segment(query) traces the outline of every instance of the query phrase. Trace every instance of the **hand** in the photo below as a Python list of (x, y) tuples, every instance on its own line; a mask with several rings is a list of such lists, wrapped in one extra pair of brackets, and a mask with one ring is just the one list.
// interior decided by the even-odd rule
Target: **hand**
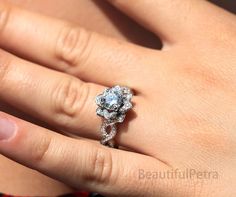
[[(236, 113), (236, 72), (235, 63), (236, 33), (235, 16), (212, 5), (205, 1), (186, 0), (164, 1), (145, 1), (137, 0), (135, 5), (129, 1), (115, 0), (113, 4), (161, 37), (163, 44), (163, 50), (154, 50), (119, 41), (89, 32), (66, 22), (34, 14), (1, 4), (1, 21), (0, 46), (6, 50), (12, 51), (17, 57), (1, 50), (0, 83), (0, 97), (12, 105), (58, 128), (58, 131), (65, 131), (82, 137), (77, 139), (56, 133), (3, 113), (0, 116), (0, 152), (6, 156), (27, 166), (75, 187), (94, 191), (109, 196), (234, 196), (236, 153), (235, 117)], [(119, 129), (119, 134), (116, 138), (118, 144), (130, 151), (112, 149), (103, 146), (95, 141), (100, 139), (99, 132), (101, 121), (95, 114), (96, 107), (94, 97), (105, 88), (116, 84), (125, 85), (132, 88), (136, 93), (133, 99), (134, 107), (127, 120)], [(189, 170), (195, 171), (194, 176), (181, 178), (178, 172), (185, 172)]]

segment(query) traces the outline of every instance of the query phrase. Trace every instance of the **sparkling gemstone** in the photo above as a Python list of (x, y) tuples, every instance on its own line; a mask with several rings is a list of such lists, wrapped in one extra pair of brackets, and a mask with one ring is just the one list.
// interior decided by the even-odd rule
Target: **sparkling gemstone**
[(130, 93), (129, 92), (126, 96), (126, 98), (129, 102), (130, 101), (133, 95)]
[(95, 102), (96, 100), (96, 104), (100, 106), (102, 105), (102, 101), (103, 95), (101, 94), (97, 96)]
[(104, 116), (104, 114), (103, 110), (99, 107), (99, 109), (98, 107), (96, 111), (97, 115), (102, 116)]
[(130, 102), (126, 102), (120, 109), (120, 112), (124, 112), (123, 113), (127, 111), (132, 108), (132, 104)]
[(124, 94), (131, 94), (131, 90), (129, 88), (125, 87), (123, 87), (123, 90)]
[(122, 88), (118, 85), (111, 88), (112, 91), (120, 92), (121, 93), (122, 92)]
[(108, 119), (112, 119), (116, 118), (117, 114), (116, 112), (108, 112), (108, 110), (104, 109), (103, 113), (104, 111), (104, 118), (110, 120)]
[(122, 99), (121, 95), (120, 95), (116, 92), (109, 92), (105, 95), (104, 100), (104, 104), (106, 108), (110, 110), (115, 109), (121, 105), (122, 103)]
[(122, 122), (124, 121), (126, 115), (124, 114), (122, 114), (117, 117), (117, 121), (121, 123)]

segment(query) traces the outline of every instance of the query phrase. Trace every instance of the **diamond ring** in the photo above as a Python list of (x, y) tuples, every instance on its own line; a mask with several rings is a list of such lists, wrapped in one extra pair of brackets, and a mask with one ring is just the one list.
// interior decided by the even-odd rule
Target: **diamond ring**
[(101, 128), (101, 144), (111, 147), (115, 148), (114, 138), (117, 132), (117, 128), (116, 125), (117, 123), (121, 123), (125, 120), (126, 112), (132, 108), (131, 97), (132, 99), (133, 94), (131, 90), (127, 87), (123, 87), (116, 85), (118, 86), (115, 86), (110, 88), (106, 88), (103, 93), (96, 96), (96, 103), (98, 106), (96, 112), (98, 116), (102, 117), (103, 121)]

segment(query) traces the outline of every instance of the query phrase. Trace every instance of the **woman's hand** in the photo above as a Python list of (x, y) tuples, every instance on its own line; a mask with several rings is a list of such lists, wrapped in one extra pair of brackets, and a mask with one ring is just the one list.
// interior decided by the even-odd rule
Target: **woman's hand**
[[(0, 152), (6, 156), (27, 166), (76, 187), (94, 191), (110, 196), (234, 196), (236, 156), (236, 121), (236, 87), (236, 17), (204, 1), (190, 0), (162, 0), (150, 1), (136, 0), (135, 4), (130, 1), (114, 0), (113, 4), (158, 35), (163, 40), (163, 50), (152, 50), (98, 35), (87, 31), (66, 22), (30, 13), (1, 3), (0, 19), (0, 46), (4, 49), (10, 51), (16, 55), (0, 51), (0, 98), (19, 109), (28, 113), (58, 128), (58, 130), (82, 137), (77, 139), (61, 135), (3, 113), (0, 116)], [(133, 99), (134, 107), (127, 122), (121, 125), (116, 139), (118, 144), (129, 151), (106, 148), (95, 141), (100, 139), (99, 132), (101, 121), (95, 114), (96, 106), (94, 102), (95, 96), (105, 88), (118, 84), (132, 87), (136, 94)]]

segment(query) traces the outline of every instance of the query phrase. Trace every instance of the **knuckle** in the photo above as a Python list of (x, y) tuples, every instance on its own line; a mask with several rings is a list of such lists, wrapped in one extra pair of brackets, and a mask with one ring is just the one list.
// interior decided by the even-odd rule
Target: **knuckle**
[(6, 53), (0, 50), (0, 57), (1, 61), (0, 66), (0, 81), (1, 91), (4, 85), (4, 81), (6, 81), (8, 74), (13, 68), (12, 67), (11, 59), (9, 58), (8, 57), (8, 56), (3, 53)]
[(88, 159), (86, 173), (84, 176), (84, 180), (87, 181), (94, 183), (100, 184), (104, 184), (110, 182), (112, 175), (113, 171), (112, 162), (112, 156), (110, 152), (111, 151), (106, 150), (103, 148), (97, 148), (90, 152)]
[(42, 136), (38, 141), (37, 139), (37, 143), (33, 143), (33, 147), (31, 149), (32, 156), (33, 162), (37, 163), (38, 164), (44, 161), (46, 157), (46, 155), (48, 155), (49, 150), (50, 152), (52, 140), (50, 136)]
[(8, 23), (8, 21), (10, 14), (11, 11), (10, 6), (6, 5), (6, 3), (1, 3), (0, 8), (0, 32), (2, 33), (7, 25)]
[(76, 118), (74, 117), (78, 117), (83, 113), (83, 109), (86, 108), (87, 102), (88, 102), (89, 88), (86, 84), (72, 77), (72, 78), (67, 79), (61, 83), (58, 83), (58, 84), (53, 93), (52, 99), (53, 107), (53, 114), (57, 115), (55, 117), (62, 126), (66, 127), (69, 121), (68, 120)]
[(188, 80), (192, 86), (192, 88), (194, 88), (199, 91), (197, 92), (202, 92), (204, 93), (215, 89), (220, 90), (224, 90), (227, 85), (229, 81), (224, 70), (222, 68), (220, 71), (215, 69), (208, 66), (203, 66), (202, 62), (201, 64), (195, 65), (190, 64), (179, 69), (181, 70), (180, 74), (184, 77), (184, 80)]
[(57, 59), (65, 65), (66, 63), (66, 67), (63, 69), (69, 69), (79, 64), (82, 65), (82, 63), (85, 63), (88, 58), (90, 52), (91, 46), (90, 42), (92, 33), (85, 30), (81, 28), (74, 27), (66, 25), (59, 34), (59, 36), (58, 40), (56, 44), (56, 50), (55, 48), (56, 54), (55, 52)]

